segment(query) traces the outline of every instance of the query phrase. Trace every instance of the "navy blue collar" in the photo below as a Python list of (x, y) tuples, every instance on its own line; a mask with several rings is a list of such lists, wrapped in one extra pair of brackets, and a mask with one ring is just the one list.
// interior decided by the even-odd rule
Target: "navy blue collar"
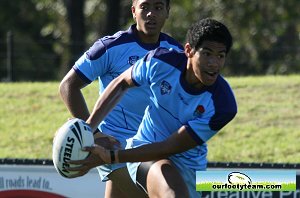
[(134, 24), (130, 26), (128, 30), (127, 30), (129, 34), (133, 36), (135, 41), (143, 48), (146, 50), (153, 50), (160, 46), (160, 43), (162, 35), (160, 32), (159, 41), (154, 44), (142, 43), (139, 38), (137, 34), (136, 24)]

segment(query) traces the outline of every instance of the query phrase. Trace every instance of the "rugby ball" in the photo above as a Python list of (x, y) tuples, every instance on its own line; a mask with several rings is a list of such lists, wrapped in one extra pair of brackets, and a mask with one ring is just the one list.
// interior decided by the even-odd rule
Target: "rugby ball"
[(69, 160), (81, 160), (86, 158), (89, 154), (89, 152), (82, 151), (81, 149), (86, 146), (90, 146), (94, 144), (94, 139), (93, 134), (90, 127), (82, 120), (77, 118), (69, 120), (59, 128), (53, 140), (52, 157), (54, 166), (58, 173), (64, 177), (68, 178), (72, 178), (79, 171), (68, 171), (67, 168), (70, 167), (75, 167), (79, 165), (72, 165), (66, 162)]

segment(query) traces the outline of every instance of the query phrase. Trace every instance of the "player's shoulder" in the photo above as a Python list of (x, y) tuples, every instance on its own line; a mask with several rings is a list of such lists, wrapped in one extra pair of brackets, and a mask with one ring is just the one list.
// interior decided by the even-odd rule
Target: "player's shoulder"
[(211, 89), (210, 89), (212, 93), (212, 97), (217, 108), (226, 109), (232, 111), (232, 113), (236, 113), (237, 109), (237, 105), (235, 97), (231, 87), (227, 80), (222, 76), (220, 74), (216, 82), (212, 87)]
[(175, 46), (179, 49), (182, 50), (184, 49), (181, 43), (180, 44), (177, 40), (165, 33), (161, 33), (160, 38), (161, 41), (165, 41), (169, 44)]
[(216, 81), (217, 86), (217, 90), (220, 91), (222, 90), (223, 91), (231, 90), (231, 87), (228, 81), (221, 75), (219, 75)]
[(183, 51), (172, 48), (159, 47), (154, 50), (150, 51), (145, 57), (146, 61), (152, 59), (156, 61), (160, 61), (171, 66), (177, 67), (182, 64), (180, 63), (186, 62), (186, 58), (187, 59)]
[(125, 31), (119, 31), (114, 34), (115, 35), (107, 36), (103, 37), (101, 40), (103, 43), (107, 48), (111, 48), (111, 47), (119, 45), (124, 44), (131, 42), (135, 42), (135, 38), (132, 35), (131, 31), (127, 30)]
[(87, 52), (86, 54), (90, 60), (94, 60), (99, 58), (101, 56), (108, 50), (113, 47), (124, 44), (132, 42), (135, 42), (134, 38), (131, 33), (127, 30), (128, 31), (119, 31), (112, 35), (106, 36), (97, 40)]
[(218, 131), (234, 118), (236, 116), (238, 109), (236, 100), (233, 92), (228, 82), (221, 76), (220, 75), (214, 85), (209, 89), (211, 89), (213, 104), (215, 110), (215, 114), (212, 117), (210, 121), (210, 126), (212, 130)]

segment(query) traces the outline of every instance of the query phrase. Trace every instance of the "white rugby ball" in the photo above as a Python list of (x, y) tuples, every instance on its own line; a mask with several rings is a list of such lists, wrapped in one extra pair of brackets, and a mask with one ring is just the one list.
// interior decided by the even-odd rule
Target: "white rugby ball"
[(58, 129), (54, 138), (53, 143), (52, 157), (54, 166), (58, 173), (64, 177), (69, 178), (75, 175), (79, 171), (68, 171), (67, 168), (70, 167), (76, 167), (76, 165), (71, 165), (66, 161), (71, 160), (81, 160), (86, 158), (89, 154), (89, 152), (82, 151), (81, 149), (86, 146), (90, 146), (94, 144), (94, 139), (93, 134), (90, 127), (82, 120), (77, 118), (69, 120)]

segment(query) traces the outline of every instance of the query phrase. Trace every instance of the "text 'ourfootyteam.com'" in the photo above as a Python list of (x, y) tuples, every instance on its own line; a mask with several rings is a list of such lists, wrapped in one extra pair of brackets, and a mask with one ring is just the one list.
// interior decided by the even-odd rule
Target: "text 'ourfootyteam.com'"
[(256, 184), (258, 185), (252, 184), (229, 184), (225, 183), (227, 184), (213, 184), (212, 187), (213, 189), (220, 190), (241, 190), (239, 191), (246, 190), (251, 190), (268, 189), (276, 189), (280, 190), (281, 189), (281, 185), (277, 184), (278, 185), (266, 185)]

